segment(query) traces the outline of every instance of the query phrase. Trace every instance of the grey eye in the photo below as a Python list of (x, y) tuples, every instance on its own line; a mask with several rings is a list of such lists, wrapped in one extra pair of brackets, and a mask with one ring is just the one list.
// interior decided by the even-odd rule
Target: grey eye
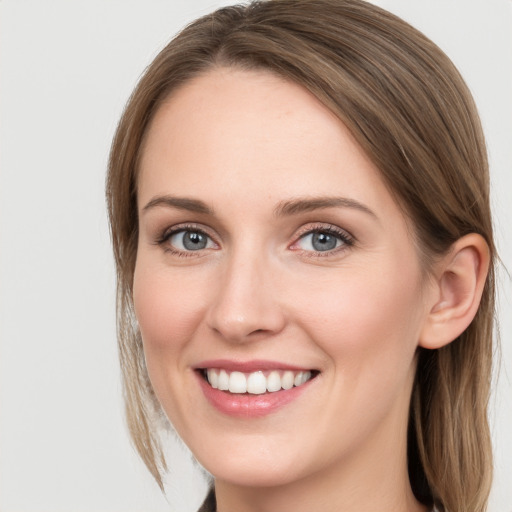
[(211, 239), (205, 234), (199, 231), (183, 230), (175, 233), (171, 236), (169, 240), (172, 246), (181, 251), (196, 251), (211, 247), (213, 246)]
[(340, 246), (342, 242), (339, 236), (330, 233), (324, 232), (312, 232), (307, 234), (301, 238), (298, 244), (301, 249), (308, 251), (313, 251), (322, 252), (331, 250), (335, 249)]

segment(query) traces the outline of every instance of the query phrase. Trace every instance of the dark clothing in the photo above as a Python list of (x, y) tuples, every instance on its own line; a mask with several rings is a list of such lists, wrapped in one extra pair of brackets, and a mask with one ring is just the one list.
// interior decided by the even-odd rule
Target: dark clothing
[[(198, 512), (216, 512), (216, 504), (215, 491), (213, 487), (209, 492), (204, 501)], [(431, 512), (437, 512), (437, 509), (434, 507)]]
[(215, 491), (213, 487), (208, 493), (203, 503), (198, 511), (199, 512), (216, 512), (216, 504)]

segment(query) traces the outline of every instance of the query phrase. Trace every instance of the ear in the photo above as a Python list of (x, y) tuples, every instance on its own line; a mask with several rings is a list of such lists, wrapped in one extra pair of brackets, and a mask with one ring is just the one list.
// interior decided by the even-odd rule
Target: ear
[(448, 344), (457, 338), (470, 324), (477, 312), (480, 302), (489, 267), (490, 257), (488, 245), (482, 236), (472, 233), (461, 238), (454, 243), (447, 254), (436, 264), (434, 274), (434, 283), (433, 293), (428, 295), (431, 299), (430, 309), (420, 335), (419, 345), (428, 349), (436, 349)]

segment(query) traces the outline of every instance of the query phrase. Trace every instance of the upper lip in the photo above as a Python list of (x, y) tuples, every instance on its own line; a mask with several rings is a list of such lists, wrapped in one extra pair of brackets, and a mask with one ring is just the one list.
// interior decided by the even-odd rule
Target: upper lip
[(307, 371), (312, 369), (310, 368), (277, 361), (263, 360), (240, 361), (224, 359), (217, 359), (213, 360), (205, 360), (194, 366), (197, 370), (202, 369), (214, 368), (223, 369), (229, 371), (238, 371), (244, 373), (249, 373), (257, 371), (276, 370)]

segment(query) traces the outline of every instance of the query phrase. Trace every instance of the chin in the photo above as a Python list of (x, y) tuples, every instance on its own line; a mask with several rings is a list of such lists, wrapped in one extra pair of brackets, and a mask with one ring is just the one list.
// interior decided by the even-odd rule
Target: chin
[(287, 468), (281, 467), (273, 461), (273, 466), (268, 465), (266, 466), (256, 467), (247, 461), (240, 464), (228, 462), (220, 467), (214, 464), (209, 470), (215, 479), (224, 481), (232, 485), (243, 487), (259, 487), (263, 488), (284, 486), (298, 480), (299, 476), (296, 472), (292, 473)]
[(307, 472), (304, 466), (304, 458), (296, 455), (302, 451), (296, 448), (292, 453), (275, 450), (268, 446), (257, 446), (253, 443), (251, 449), (236, 450), (236, 448), (218, 445), (210, 453), (205, 453), (204, 446), (194, 453), (199, 463), (217, 480), (221, 480), (237, 486), (248, 487), (269, 487), (286, 485), (303, 477), (303, 473)]

